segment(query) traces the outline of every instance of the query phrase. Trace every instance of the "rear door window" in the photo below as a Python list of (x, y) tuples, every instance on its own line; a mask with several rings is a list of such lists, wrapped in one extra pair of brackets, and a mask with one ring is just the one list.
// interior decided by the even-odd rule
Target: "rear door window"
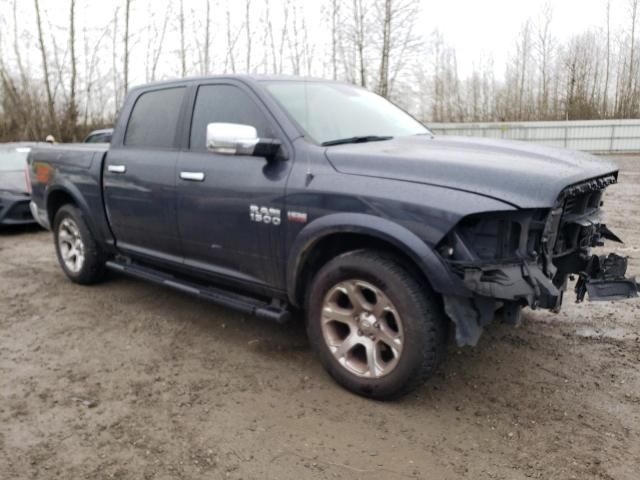
[(150, 91), (142, 94), (136, 101), (128, 123), (124, 143), (128, 146), (141, 147), (155, 149), (168, 149), (175, 148), (175, 141), (179, 117), (185, 90), (184, 86), (166, 89)]

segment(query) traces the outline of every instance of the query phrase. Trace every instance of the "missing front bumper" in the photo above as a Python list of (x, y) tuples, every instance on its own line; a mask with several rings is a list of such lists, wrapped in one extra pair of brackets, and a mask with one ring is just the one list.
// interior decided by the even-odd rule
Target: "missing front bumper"
[[(519, 324), (521, 307), (543, 308), (559, 311), (566, 283), (558, 286), (545, 275), (538, 264), (523, 262), (519, 264), (501, 265), (485, 265), (481, 267), (472, 267), (464, 269), (463, 282), (472, 294), (468, 298), (444, 296), (445, 311), (456, 325), (456, 338), (458, 345), (475, 345), (486, 325), (491, 322), (497, 309), (502, 308), (502, 320), (511, 324)], [(578, 303), (582, 301), (588, 293), (590, 301), (620, 300), (639, 296), (640, 287), (634, 278), (625, 277), (628, 262), (625, 257), (611, 253), (604, 256), (592, 256), (584, 265), (575, 288)]]
[(611, 252), (609, 255), (597, 256), (592, 256), (587, 263), (585, 270), (579, 274), (579, 278), (575, 288), (577, 302), (582, 302), (588, 292), (590, 301), (597, 301), (618, 300), (638, 297), (640, 288), (634, 277), (629, 278), (625, 277), (628, 264), (627, 258)]

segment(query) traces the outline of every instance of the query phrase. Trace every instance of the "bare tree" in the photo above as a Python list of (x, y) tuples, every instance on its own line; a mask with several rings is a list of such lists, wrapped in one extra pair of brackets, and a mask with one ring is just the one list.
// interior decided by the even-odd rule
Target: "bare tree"
[(629, 8), (631, 27), (629, 53), (629, 71), (626, 89), (627, 93), (626, 98), (626, 114), (628, 115), (634, 106), (635, 91), (637, 82), (635, 68), (635, 56), (636, 30), (638, 11), (638, 7), (640, 0), (629, 0)]
[[(56, 128), (57, 124), (55, 116), (55, 110), (54, 99), (52, 93), (49, 76), (49, 70), (42, 26), (40, 6), (38, 0), (34, 0), (35, 5), (36, 17), (38, 36), (38, 40), (40, 48), (42, 61), (42, 65), (44, 77), (45, 88), (47, 96), (47, 105), (49, 117), (49, 128)], [(59, 138), (59, 130), (56, 130)]]
[(518, 107), (518, 119), (523, 119), (525, 106), (525, 86), (528, 73), (528, 69), (527, 69), (530, 57), (531, 41), (531, 23), (528, 19), (523, 26), (520, 34), (521, 36), (518, 44), (519, 56), (519, 68), (518, 91), (517, 103)]
[(566, 119), (580, 119), (597, 118), (600, 103), (595, 94), (594, 85), (598, 85), (598, 72), (599, 52), (597, 48), (597, 32), (590, 31), (576, 36), (571, 39), (565, 54), (566, 58), (565, 63), (567, 71)]
[(14, 38), (14, 54), (16, 58), (16, 62), (19, 69), (20, 74), (23, 85), (26, 84), (27, 76), (24, 68), (21, 54), (21, 50), (19, 47), (20, 43), (18, 39), (18, 29), (17, 6), (17, 0), (13, 0), (13, 22), (14, 26), (13, 30)]
[(101, 35), (90, 48), (89, 37), (85, 28), (84, 31), (84, 39), (85, 73), (84, 107), (83, 116), (83, 128), (86, 129), (89, 121), (89, 112), (92, 96), (92, 91), (94, 83), (94, 75), (98, 67), (98, 60), (100, 56), (100, 50), (101, 44), (111, 28), (109, 23), (103, 30)]
[(51, 23), (49, 15), (47, 18), (47, 26), (50, 33), (50, 47), (49, 51), (50, 55), (49, 69), (51, 76), (56, 80), (52, 84), (52, 94), (54, 99), (58, 98), (58, 92), (60, 91), (63, 98), (63, 104), (68, 105), (69, 98), (68, 97), (67, 86), (65, 81), (66, 65), (68, 63), (69, 47), (69, 43), (67, 40), (63, 51), (58, 44), (58, 39), (55, 33), (55, 26)]
[(210, 0), (206, 0), (205, 30), (204, 49), (204, 54), (202, 70), (202, 74), (205, 75), (209, 73), (210, 65), (210, 46), (211, 42), (210, 35), (211, 17), (210, 4)]
[(151, 21), (149, 24), (150, 28), (148, 35), (147, 52), (148, 57), (147, 68), (147, 81), (156, 81), (156, 76), (158, 63), (162, 53), (167, 30), (168, 22), (170, 15), (171, 4), (169, 2), (162, 17), (162, 24), (159, 30), (156, 27), (155, 22)]
[(307, 27), (307, 23), (306, 16), (303, 14), (301, 22), (302, 39), (303, 51), (305, 63), (305, 75), (309, 76), (311, 73), (314, 56), (315, 48), (315, 44), (309, 41), (310, 35)]
[(225, 60), (225, 71), (230, 64), (232, 73), (236, 73), (235, 58), (235, 46), (237, 42), (238, 38), (240, 34), (240, 29), (238, 29), (235, 35), (232, 34), (232, 30), (231, 15), (229, 8), (227, 6), (226, 15), (227, 23), (226, 21), (227, 45), (227, 50)]
[(128, 90), (129, 84), (129, 43), (130, 39), (129, 34), (130, 18), (130, 14), (131, 0), (125, 0), (125, 21), (124, 44), (124, 90), (125, 94)]
[(119, 6), (114, 11), (112, 23), (111, 39), (112, 51), (111, 49), (112, 64), (111, 68), (112, 72), (113, 93), (116, 104), (120, 104), (120, 91), (118, 75), (118, 59), (117, 55), (118, 43), (118, 28)]
[(392, 0), (384, 0), (383, 29), (380, 68), (378, 86), (378, 92), (381, 96), (386, 97), (388, 96), (389, 66), (389, 56), (391, 48), (391, 34), (392, 12)]
[(69, 25), (69, 38), (71, 57), (71, 71), (70, 88), (69, 103), (67, 110), (65, 121), (65, 130), (72, 139), (75, 140), (74, 131), (78, 116), (76, 97), (77, 65), (77, 60), (75, 46), (76, 41), (75, 26), (75, 0), (70, 0)]
[(354, 42), (357, 54), (359, 73), (359, 82), (362, 87), (366, 87), (367, 83), (367, 72), (365, 64), (366, 61), (364, 52), (366, 39), (365, 38), (366, 34), (365, 11), (363, 0), (353, 0), (354, 36)]
[(461, 90), (458, 74), (457, 61), (455, 50), (444, 42), (444, 38), (440, 32), (437, 31), (432, 34), (431, 47), (431, 61), (433, 73), (433, 78), (432, 80), (434, 87), (432, 94), (434, 98), (433, 105), (432, 114), (435, 121), (462, 121), (464, 118), (464, 107), (462, 103)]
[(280, 34), (279, 42), (278, 55), (279, 60), (278, 63), (278, 68), (276, 73), (282, 73), (283, 71), (284, 51), (286, 43), (288, 39), (288, 32), (289, 14), (290, 0), (285, 0), (282, 4), (282, 9), (283, 15), (282, 26)]
[(291, 21), (291, 25), (292, 35), (288, 35), (290, 56), (292, 68), (292, 73), (295, 75), (300, 75), (301, 71), (301, 65), (302, 61), (303, 49), (300, 44), (301, 42), (299, 28), (299, 12), (296, 4), (294, 4), (292, 8), (293, 15)]
[(611, 52), (611, 0), (607, 0), (606, 5), (606, 59), (605, 72), (604, 89), (602, 97), (602, 108), (601, 117), (606, 118), (608, 114), (609, 78), (610, 74)]
[(414, 30), (419, 11), (420, 4), (411, 0), (394, 0), (394, 6), (392, 15), (389, 62), (390, 76), (388, 80), (388, 97), (392, 96), (394, 86), (398, 77), (408, 63), (412, 61), (416, 61), (415, 54), (421, 50), (423, 41), (421, 37), (415, 35)]
[(246, 72), (249, 73), (251, 72), (251, 56), (252, 38), (251, 25), (250, 21), (251, 17), (251, 0), (245, 0), (245, 20), (246, 42)]
[(337, 59), (338, 29), (339, 7), (338, 0), (331, 0), (331, 8), (330, 12), (331, 20), (331, 55), (332, 73), (332, 77), (335, 81), (337, 78)]
[(535, 47), (538, 62), (540, 79), (539, 96), (537, 106), (540, 118), (546, 118), (548, 114), (549, 102), (549, 84), (550, 80), (549, 69), (554, 46), (551, 31), (551, 25), (553, 14), (551, 5), (547, 2), (542, 10), (537, 27)]
[[(148, 82), (163, 76), (187, 75), (191, 69), (207, 75), (214, 65), (231, 73), (238, 70), (327, 76), (371, 88), (427, 120), (458, 121), (582, 118), (637, 118), (640, 114), (640, 44), (637, 31), (640, 0), (618, 0), (626, 10), (625, 26), (613, 25), (615, 2), (603, 0), (603, 22), (598, 30), (588, 30), (561, 41), (555, 34), (550, 1), (535, 18), (523, 24), (505, 67), (504, 79), (494, 76), (503, 67), (481, 59), (474, 59), (472, 73), (459, 77), (456, 50), (439, 34), (421, 31), (417, 22), (420, 2), (409, 0), (321, 0), (322, 28), (308, 29), (313, 10), (310, 2), (288, 0), (256, 2), (227, 0), (217, 16), (216, 5), (223, 3), (206, 0), (194, 5), (181, 0), (166, 0), (156, 9), (157, 1), (146, 0), (151, 14), (137, 18), (135, 0), (119, 0), (108, 18), (95, 20), (96, 26), (79, 26), (86, 2), (68, 0), (64, 20), (46, 13), (43, 1), (34, 0), (28, 9), (16, 0), (0, 0), (0, 131), (1, 139), (40, 138), (50, 132), (63, 139), (80, 138), (91, 126), (111, 124), (128, 86), (141, 70), (133, 65), (144, 65), (142, 73)], [(162, 61), (170, 38), (178, 45), (174, 64)], [(25, 21), (35, 5), (34, 26), (31, 32)], [(141, 41), (147, 48), (135, 48)]]
[(186, 58), (185, 35), (185, 24), (184, 7), (183, 0), (180, 0), (179, 6), (180, 4), (179, 16), (178, 20), (179, 22), (180, 44), (181, 77), (186, 77), (187, 70), (186, 65)]
[[(265, 0), (266, 20), (266, 27), (269, 40), (269, 44), (271, 52), (272, 69), (272, 73), (278, 73), (277, 52), (273, 30), (273, 26), (271, 14), (270, 2), (269, 0)], [(265, 48), (266, 50), (266, 43)]]
[(260, 30), (262, 34), (261, 41), (262, 57), (259, 66), (255, 69), (260, 71), (264, 74), (268, 73), (270, 61), (270, 31), (269, 27), (270, 15), (267, 9), (269, 6), (267, 1), (264, 5), (265, 8), (264, 13), (260, 15), (261, 21), (261, 25)]

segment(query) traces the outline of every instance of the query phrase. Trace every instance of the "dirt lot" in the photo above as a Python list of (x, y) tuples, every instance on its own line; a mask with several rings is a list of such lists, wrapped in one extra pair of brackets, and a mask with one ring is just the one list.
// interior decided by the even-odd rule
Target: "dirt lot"
[[(518, 479), (639, 479), (640, 471), (640, 301), (574, 305), (570, 295), (560, 315), (527, 311), (521, 328), (493, 324), (476, 349), (459, 349), (450, 344), (448, 360), (433, 381), (401, 402), (379, 403), (355, 397), (333, 384), (314, 359), (300, 326), (279, 326), (243, 316), (143, 282), (114, 276), (98, 287), (80, 287), (68, 282), (57, 265), (50, 234), (33, 229), (0, 233), (0, 479), (206, 478), (259, 479), (341, 478)], [(628, 242), (616, 251), (633, 257), (630, 270), (640, 274), (640, 158), (618, 158), (622, 171), (621, 184), (611, 187), (606, 202), (610, 226)]]

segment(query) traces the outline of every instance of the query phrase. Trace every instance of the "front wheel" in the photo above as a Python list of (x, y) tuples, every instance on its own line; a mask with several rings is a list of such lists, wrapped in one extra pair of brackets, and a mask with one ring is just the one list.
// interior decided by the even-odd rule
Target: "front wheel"
[(54, 235), (56, 251), (59, 263), (68, 278), (78, 284), (92, 284), (100, 280), (103, 276), (105, 263), (103, 254), (87, 225), (80, 210), (72, 205), (65, 205), (59, 209), (55, 216), (54, 223)]
[(327, 263), (313, 279), (307, 307), (308, 319), (307, 328), (310, 342), (326, 369), (337, 382), (354, 393), (377, 399), (389, 399), (408, 393), (427, 379), (437, 367), (446, 347), (446, 334), (447, 320), (440, 301), (428, 285), (422, 283), (391, 255), (363, 250), (341, 255)]

